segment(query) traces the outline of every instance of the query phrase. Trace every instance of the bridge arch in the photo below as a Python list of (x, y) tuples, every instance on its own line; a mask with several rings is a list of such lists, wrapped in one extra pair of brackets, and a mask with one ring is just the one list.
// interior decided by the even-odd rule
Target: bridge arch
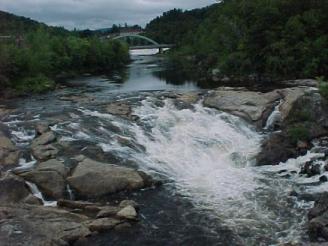
[(151, 43), (156, 46), (159, 46), (160, 44), (153, 40), (147, 37), (137, 34), (119, 34), (121, 35), (112, 38), (112, 40), (116, 40), (123, 39), (127, 37), (137, 38), (145, 40)]

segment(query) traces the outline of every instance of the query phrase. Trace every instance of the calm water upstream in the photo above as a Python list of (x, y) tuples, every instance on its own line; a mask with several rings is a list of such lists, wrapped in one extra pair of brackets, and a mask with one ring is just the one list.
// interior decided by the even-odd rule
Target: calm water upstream
[[(292, 160), (281, 168), (266, 167), (260, 168), (252, 166), (255, 156), (258, 152), (263, 135), (255, 131), (253, 127), (237, 117), (212, 109), (204, 108), (200, 102), (189, 107), (179, 108), (169, 96), (170, 92), (200, 91), (205, 88), (198, 83), (187, 79), (177, 71), (167, 69), (162, 58), (154, 56), (144, 56), (133, 53), (133, 61), (126, 69), (108, 76), (88, 76), (76, 79), (69, 83), (82, 86), (65, 88), (49, 94), (7, 103), (19, 109), (19, 113), (9, 116), (4, 123), (9, 126), (14, 141), (23, 151), (34, 138), (34, 123), (41, 120), (55, 122), (52, 128), (58, 135), (62, 144), (67, 149), (59, 156), (69, 164), (70, 157), (81, 153), (91, 158), (138, 168), (162, 180), (164, 184), (157, 189), (148, 189), (130, 194), (119, 194), (105, 199), (112, 201), (123, 197), (136, 200), (140, 205), (140, 222), (127, 231), (105, 233), (91, 239), (87, 245), (276, 245), (289, 242), (306, 242), (307, 238), (305, 232), (306, 210), (313, 204), (300, 201), (289, 195), (290, 190), (301, 182), (297, 177), (288, 179), (281, 177), (280, 169), (291, 169), (310, 158), (309, 154), (302, 159)], [(138, 121), (131, 121), (106, 113), (103, 106), (114, 101), (128, 102), (133, 107), (133, 114), (138, 117)], [(34, 162), (30, 155), (25, 154), (21, 161), (22, 165)], [(77, 101), (64, 99), (71, 96), (84, 99)]]

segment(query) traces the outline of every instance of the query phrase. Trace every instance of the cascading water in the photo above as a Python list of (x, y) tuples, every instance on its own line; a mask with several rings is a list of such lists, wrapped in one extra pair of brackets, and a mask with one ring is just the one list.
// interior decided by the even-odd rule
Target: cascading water
[[(203, 213), (213, 214), (239, 236), (246, 245), (256, 245), (260, 242), (265, 245), (288, 242), (292, 240), (302, 240), (303, 228), (305, 221), (305, 208), (309, 204), (297, 204), (294, 198), (289, 197), (287, 188), (292, 186), (286, 179), (280, 179), (273, 174), (267, 175), (265, 171), (252, 166), (253, 159), (260, 149), (261, 136), (249, 125), (239, 118), (232, 115), (203, 107), (201, 103), (194, 105), (194, 109), (177, 109), (171, 100), (166, 100), (164, 106), (157, 106), (156, 100), (149, 98), (133, 111), (140, 117), (139, 122), (134, 124), (120, 122), (120, 127), (125, 136), (133, 139), (135, 143), (144, 147), (146, 151), (140, 151), (140, 148), (129, 148), (121, 146), (119, 142), (104, 143), (100, 144), (104, 151), (115, 152), (123, 158), (129, 158), (138, 164), (141, 169), (164, 177), (172, 183), (171, 189), (188, 199)], [(111, 119), (107, 114), (92, 113), (88, 111), (86, 114), (106, 120)]]

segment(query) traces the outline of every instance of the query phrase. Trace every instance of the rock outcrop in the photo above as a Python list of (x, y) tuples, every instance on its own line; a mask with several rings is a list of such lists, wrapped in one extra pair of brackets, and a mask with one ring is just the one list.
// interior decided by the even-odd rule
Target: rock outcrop
[[(32, 153), (35, 158), (41, 161), (44, 161), (53, 158), (55, 158), (58, 153), (58, 149), (56, 147), (51, 144), (56, 141), (56, 137), (54, 133), (51, 131), (45, 131), (44, 133), (39, 136), (35, 139), (33, 141), (31, 145)], [(46, 129), (39, 129), (39, 131), (43, 131)]]
[(6, 173), (3, 177), (0, 178), (0, 204), (7, 204), (20, 203), (24, 201), (29, 195), (30, 193), (27, 187), (26, 187), (24, 179), (21, 178), (15, 175), (10, 173)]
[(147, 182), (143, 176), (143, 174), (141, 174), (137, 171), (129, 168), (117, 166), (115, 165), (97, 162), (90, 159), (85, 159), (79, 163), (73, 172), (72, 176), (68, 177), (67, 180), (70, 185), (79, 195), (89, 197), (97, 197), (111, 193), (127, 190), (134, 190), (142, 188), (146, 186)]
[(1, 166), (5, 167), (8, 166), (16, 165), (18, 162), (20, 156), (20, 152), (9, 138), (5, 136), (0, 133), (0, 169), (1, 171)]
[(31, 171), (25, 172), (18, 174), (26, 180), (31, 182), (37, 185), (40, 190), (46, 195), (53, 198), (58, 199), (63, 197), (66, 185), (66, 181), (65, 180), (68, 173), (68, 169), (66, 168), (64, 164), (56, 160), (49, 160), (49, 161), (38, 164), (36, 168)]

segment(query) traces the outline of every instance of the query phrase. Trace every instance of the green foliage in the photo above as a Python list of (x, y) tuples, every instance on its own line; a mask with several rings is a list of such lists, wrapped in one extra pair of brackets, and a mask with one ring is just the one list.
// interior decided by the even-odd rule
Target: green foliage
[(34, 77), (30, 77), (24, 78), (20, 80), (15, 83), (14, 87), (18, 92), (22, 93), (26, 93), (30, 92), (35, 93), (42, 93), (50, 90), (55, 88), (55, 82), (44, 75), (40, 74)]
[(39, 92), (45, 91), (53, 86), (52, 80), (47, 78), (54, 78), (61, 73), (80, 72), (97, 72), (108, 71), (112, 69), (120, 67), (129, 61), (129, 56), (128, 47), (117, 41), (101, 40), (98, 38), (80, 38), (74, 35), (55, 35), (51, 33), (46, 29), (41, 27), (38, 29), (26, 33), (20, 42), (0, 42), (0, 87), (4, 87), (9, 86), (22, 91)]
[(178, 39), (177, 43), (184, 45), (176, 52), (180, 55), (194, 55), (198, 58), (196, 64), (202, 61), (206, 61), (209, 57), (216, 59), (211, 68), (219, 68), (224, 75), (240, 75), (244, 76), (255, 75), (259, 80), (263, 78), (278, 79), (289, 79), (305, 77), (328, 76), (328, 1), (324, 0), (253, 0), (249, 1), (241, 0), (225, 0), (213, 6), (215, 7), (196, 29), (188, 33), (181, 31), (179, 25), (183, 26), (183, 19), (175, 28)]
[(288, 134), (290, 138), (293, 143), (297, 143), (297, 141), (304, 141), (308, 140), (310, 135), (308, 129), (303, 125), (296, 125), (288, 129)]
[(328, 100), (328, 82), (324, 81), (324, 78), (322, 77), (318, 77), (317, 79), (319, 83), (319, 91), (322, 97), (323, 97)]

